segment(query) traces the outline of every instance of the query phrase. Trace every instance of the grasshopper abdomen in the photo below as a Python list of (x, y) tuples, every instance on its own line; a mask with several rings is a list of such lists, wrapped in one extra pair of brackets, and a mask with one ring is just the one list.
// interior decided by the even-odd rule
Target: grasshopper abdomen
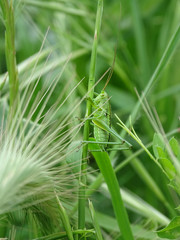
[[(111, 116), (109, 99), (108, 95), (103, 89), (100, 94), (95, 98), (93, 102), (97, 109), (96, 110), (94, 114), (94, 118), (95, 120), (93, 121), (94, 123), (94, 138), (95, 138), (97, 142), (105, 142), (107, 143), (109, 140), (110, 134), (106, 131), (99, 127), (95, 122), (96, 118), (97, 119), (102, 121), (108, 125), (110, 128), (111, 122), (110, 116)], [(107, 148), (107, 144), (104, 144), (102, 147), (105, 149)]]

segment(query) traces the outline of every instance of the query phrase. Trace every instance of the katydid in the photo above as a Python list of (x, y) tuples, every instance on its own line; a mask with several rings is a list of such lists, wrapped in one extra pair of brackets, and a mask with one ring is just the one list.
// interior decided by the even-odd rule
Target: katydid
[[(108, 95), (105, 91), (105, 89), (110, 80), (110, 76), (109, 76), (105, 85), (103, 89), (99, 95), (94, 99), (93, 100), (89, 98), (88, 99), (91, 103), (93, 107), (95, 110), (92, 118), (91, 118), (94, 125), (94, 137), (96, 141), (84, 141), (84, 142), (97, 144), (98, 143), (101, 147), (102, 151), (129, 149), (130, 148), (109, 149), (106, 147), (109, 145), (120, 145), (124, 143), (127, 143), (129, 147), (133, 146), (132, 145), (121, 137), (112, 127), (111, 129), (111, 109)], [(119, 142), (109, 142), (110, 137), (110, 133), (116, 137), (121, 141)], [(112, 72), (111, 70), (111, 74), (112, 76)]]

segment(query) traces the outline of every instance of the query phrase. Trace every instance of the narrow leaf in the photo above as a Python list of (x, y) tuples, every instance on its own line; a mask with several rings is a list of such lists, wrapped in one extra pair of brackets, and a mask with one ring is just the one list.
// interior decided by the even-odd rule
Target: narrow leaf
[(153, 146), (156, 148), (158, 156), (158, 158), (168, 158), (168, 156), (166, 152), (163, 150), (165, 149), (163, 149), (159, 146)]
[(173, 180), (171, 179), (175, 178), (176, 174), (176, 170), (174, 166), (169, 159), (165, 158), (161, 158), (158, 160), (162, 167), (169, 177), (169, 179)]
[(180, 147), (178, 141), (173, 137), (172, 137), (169, 142), (170, 145), (173, 152), (176, 157), (180, 160)]
[(178, 216), (172, 219), (172, 220), (167, 227), (157, 232), (158, 236), (162, 238), (173, 239), (179, 239), (180, 237), (180, 216)]
[(163, 139), (161, 135), (157, 133), (155, 133), (153, 139), (153, 151), (156, 158), (159, 158), (157, 147), (158, 146), (162, 148), (163, 150), (164, 148), (164, 143)]

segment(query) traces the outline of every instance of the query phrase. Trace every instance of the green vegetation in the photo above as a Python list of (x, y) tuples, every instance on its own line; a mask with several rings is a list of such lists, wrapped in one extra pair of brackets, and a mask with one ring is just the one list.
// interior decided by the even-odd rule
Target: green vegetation
[[(15, 240), (33, 239), (40, 240), (66, 239), (73, 240), (103, 240), (141, 240), (180, 239), (180, 150), (179, 139), (180, 85), (179, 81), (180, 71), (179, 65), (180, 57), (180, 6), (179, 1), (158, 0), (154, 1), (130, 0), (126, 1), (88, 0), (84, 1), (76, 0), (0, 0), (0, 29), (1, 33), (0, 44), (0, 184), (0, 238)], [(99, 103), (93, 99), (105, 88), (109, 98), (104, 101), (101, 96)], [(103, 143), (103, 134), (110, 137), (108, 145)], [(108, 101), (111, 105), (111, 114), (104, 109)], [(111, 116), (111, 122), (103, 122)], [(94, 123), (97, 129), (94, 134)]]

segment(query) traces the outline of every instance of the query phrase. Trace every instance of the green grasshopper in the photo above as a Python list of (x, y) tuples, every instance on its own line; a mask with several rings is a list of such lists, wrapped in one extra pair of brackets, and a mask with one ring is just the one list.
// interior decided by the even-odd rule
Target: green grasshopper
[[(94, 99), (93, 100), (89, 98), (87, 99), (91, 102), (92, 106), (95, 110), (93, 116), (92, 121), (94, 125), (94, 137), (96, 141), (83, 141), (87, 143), (99, 144), (102, 151), (119, 150), (128, 149), (133, 146), (132, 145), (121, 137), (112, 127), (111, 129), (111, 109), (108, 95), (105, 91), (105, 89), (110, 80), (112, 74), (112, 70), (111, 69), (111, 74), (108, 78), (106, 83), (103, 89), (99, 95)], [(107, 149), (108, 145), (123, 145), (121, 144), (125, 143), (130, 147), (128, 148), (119, 148)], [(121, 141), (119, 142), (109, 142), (110, 137), (110, 133), (116, 137)]]

